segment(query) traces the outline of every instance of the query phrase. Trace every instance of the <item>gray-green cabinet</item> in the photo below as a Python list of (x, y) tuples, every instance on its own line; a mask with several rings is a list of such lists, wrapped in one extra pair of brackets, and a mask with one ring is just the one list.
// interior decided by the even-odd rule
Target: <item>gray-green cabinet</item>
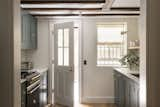
[(124, 107), (125, 102), (125, 98), (124, 93), (125, 95), (125, 88), (124, 90), (125, 84), (125, 80), (122, 75), (121, 75), (118, 73), (117, 72), (114, 76), (115, 80), (114, 78), (115, 88), (115, 102), (117, 106), (118, 107)]
[(138, 84), (135, 82), (131, 80), (126, 78), (126, 84), (125, 89), (126, 87), (126, 94), (125, 92), (126, 99), (125, 97), (126, 105), (125, 103), (126, 106), (124, 107), (139, 107), (139, 84)]
[(24, 49), (36, 49), (37, 47), (37, 22), (36, 18), (35, 18), (32, 16), (28, 14), (24, 13), (22, 13), (21, 17), (22, 17), (21, 19), (22, 23), (21, 21), (22, 25), (22, 29), (21, 33), (22, 31), (21, 44), (21, 48)]
[(116, 71), (114, 73), (115, 90), (115, 101), (116, 107), (139, 107), (139, 83), (136, 82), (122, 74)]

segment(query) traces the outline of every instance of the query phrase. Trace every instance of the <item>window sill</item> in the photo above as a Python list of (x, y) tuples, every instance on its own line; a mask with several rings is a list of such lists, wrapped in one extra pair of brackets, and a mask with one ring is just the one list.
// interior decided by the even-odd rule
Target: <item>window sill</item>
[(97, 67), (126, 67), (128, 66), (116, 65), (97, 65)]

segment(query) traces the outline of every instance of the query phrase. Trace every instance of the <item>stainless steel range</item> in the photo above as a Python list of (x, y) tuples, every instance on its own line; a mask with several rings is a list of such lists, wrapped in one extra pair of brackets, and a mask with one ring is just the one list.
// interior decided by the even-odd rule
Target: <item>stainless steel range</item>
[(27, 90), (26, 94), (27, 92), (26, 98), (27, 96), (26, 101), (26, 107), (39, 107), (40, 105), (40, 96), (39, 98), (40, 92), (40, 73), (36, 72), (30, 72), (26, 70), (27, 71), (22, 71), (21, 73), (21, 77), (22, 79), (26, 79), (26, 92)]

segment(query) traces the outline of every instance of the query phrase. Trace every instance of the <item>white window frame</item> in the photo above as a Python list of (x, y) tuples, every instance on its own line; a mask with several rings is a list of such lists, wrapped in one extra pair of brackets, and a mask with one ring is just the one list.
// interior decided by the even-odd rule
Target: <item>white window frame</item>
[[(105, 64), (105, 61), (104, 64), (99, 64), (98, 61), (99, 61), (98, 58), (98, 26), (105, 25), (123, 25), (124, 27), (122, 32), (125, 34), (123, 34), (123, 38), (124, 40), (123, 45), (121, 43), (121, 46), (123, 46), (123, 52), (121, 55), (122, 58), (126, 53), (127, 55), (127, 22), (108, 22), (106, 23), (97, 23), (97, 42), (96, 40), (97, 43), (96, 48), (97, 52), (96, 55), (97, 53), (96, 60), (97, 58), (96, 63), (96, 65), (99, 66), (120, 66), (120, 63), (116, 63), (116, 64), (113, 63), (109, 64)], [(117, 59), (118, 60), (121, 58)]]

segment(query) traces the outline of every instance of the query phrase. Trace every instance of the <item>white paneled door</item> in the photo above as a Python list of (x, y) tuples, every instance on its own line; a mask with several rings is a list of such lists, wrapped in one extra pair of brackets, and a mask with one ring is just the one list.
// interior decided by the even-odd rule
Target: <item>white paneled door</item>
[(65, 105), (71, 107), (73, 106), (74, 88), (74, 38), (73, 34), (74, 36), (73, 31), (74, 31), (73, 22), (68, 22), (66, 23), (55, 24), (54, 27), (54, 35), (55, 33), (54, 38), (55, 36), (54, 43), (54, 48), (55, 66), (55, 102), (59, 104)]

